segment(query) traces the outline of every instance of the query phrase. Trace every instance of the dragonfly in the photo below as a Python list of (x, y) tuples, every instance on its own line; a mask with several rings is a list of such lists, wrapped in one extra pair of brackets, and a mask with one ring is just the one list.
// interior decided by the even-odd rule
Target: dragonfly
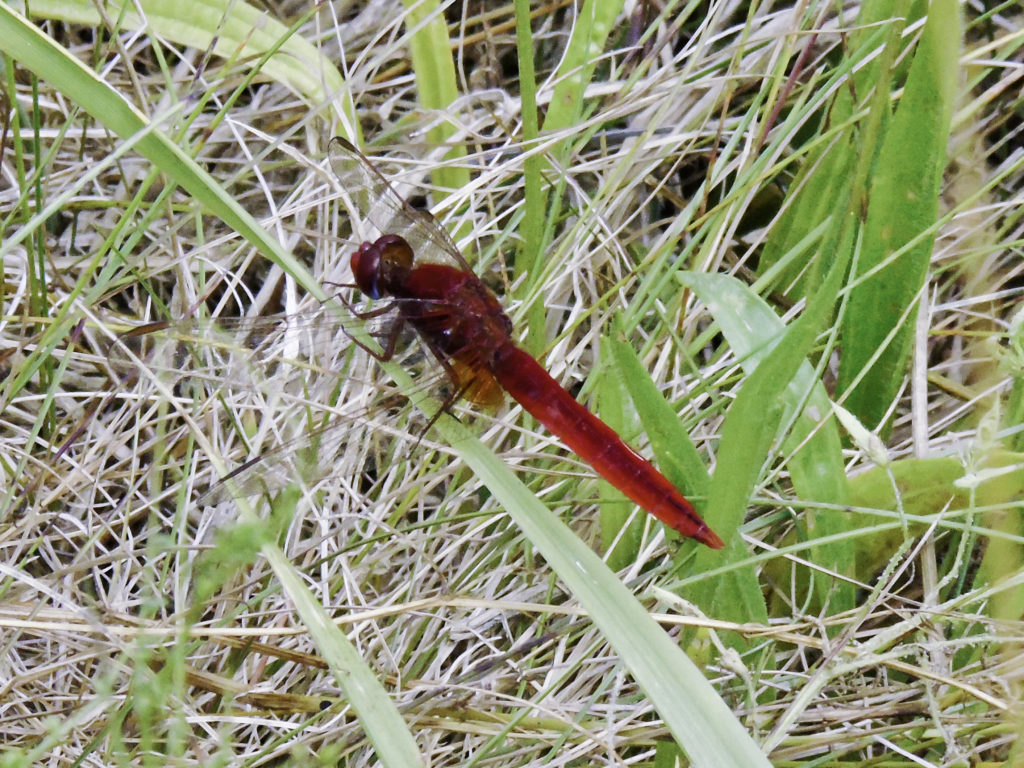
[[(364, 217), (381, 233), (377, 239), (362, 242), (349, 259), (356, 286), (369, 299), (391, 301), (365, 315), (393, 312), (395, 328), (412, 327), (451, 380), (453, 396), (491, 404), (502, 389), (600, 475), (643, 509), (674, 530), (714, 549), (722, 548), (724, 542), (705, 523), (682, 493), (649, 462), (566, 390), (537, 360), (515, 343), (513, 325), (494, 292), (473, 272), (445, 229), (427, 212), (415, 208), (402, 197), (373, 163), (345, 138), (335, 137), (329, 147), (330, 164), (345, 187), (356, 191)], [(393, 352), (392, 335), (379, 356), (386, 360)]]

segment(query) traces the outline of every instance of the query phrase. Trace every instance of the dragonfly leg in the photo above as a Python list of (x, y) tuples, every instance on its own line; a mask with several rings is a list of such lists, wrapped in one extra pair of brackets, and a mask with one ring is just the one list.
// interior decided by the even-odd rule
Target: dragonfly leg
[[(392, 360), (396, 351), (398, 339), (404, 325), (403, 319), (395, 312), (395, 316), (385, 333), (381, 334), (385, 340), (382, 351), (377, 351), (355, 337), (342, 324), (342, 329), (352, 342), (376, 359), (385, 362)], [(339, 296), (339, 301), (356, 317), (362, 320), (372, 319), (394, 311), (395, 302), (391, 302), (385, 306), (362, 312), (345, 299)]]
[(340, 294), (336, 294), (336, 298), (351, 313), (359, 319), (364, 320), (372, 319), (386, 314), (395, 310), (397, 302), (393, 301), (389, 302), (384, 305), (368, 310), (360, 310), (353, 304)]
[[(360, 310), (340, 292), (334, 293), (334, 298), (346, 308), (351, 314), (360, 319), (370, 319), (387, 313), (394, 310), (396, 302), (392, 301), (388, 302), (384, 305), (370, 310)], [(326, 281), (323, 284), (342, 289), (358, 289), (358, 285), (347, 283), (341, 283)]]
[(394, 358), (397, 347), (397, 343), (403, 324), (397, 320), (385, 335), (385, 343), (380, 351), (371, 347), (353, 336), (348, 330), (343, 327), (342, 329), (352, 342), (371, 356), (377, 360), (383, 362), (389, 362)]
[(425, 345), (441, 366), (452, 385), (452, 390), (445, 398), (438, 410), (433, 414), (424, 428), (420, 433), (417, 440), (417, 447), (442, 414), (447, 413), (453, 418), (458, 419), (451, 411), (451, 407), (458, 401), (463, 398), (472, 385), (472, 379), (461, 383), (458, 374), (447, 357), (426, 337), (422, 337)]
[(448, 395), (437, 410), (430, 419), (420, 434), (417, 440), (417, 446), (435, 423), (440, 418), (442, 414), (447, 413), (453, 418), (458, 421), (458, 417), (451, 413), (451, 407), (462, 398), (471, 386), (471, 382), (467, 382), (457, 389), (455, 389)]

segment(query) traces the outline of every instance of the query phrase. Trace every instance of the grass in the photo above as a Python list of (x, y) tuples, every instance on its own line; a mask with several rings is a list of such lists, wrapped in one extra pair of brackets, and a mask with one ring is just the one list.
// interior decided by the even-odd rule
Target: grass
[[(335, 7), (145, 4), (146, 32), (133, 12), (69, 3), (32, 4), (30, 21), (0, 6), (6, 112), (1, 163), (0, 505), (4, 518), (0, 617), (4, 640), (2, 764), (536, 765), (1019, 765), (1022, 530), (1021, 152), (1016, 78), (1024, 21), (1012, 4), (985, 12), (937, 0), (925, 20), (918, 3), (866, 3), (837, 18), (831, 2), (774, 11), (599, 3), (438, 13), (430, 4), (337, 16)], [(493, 415), (460, 406), (423, 434), (435, 405), (419, 382), (420, 362), (380, 366), (348, 341), (330, 283), (344, 282), (358, 226), (323, 156), (333, 134), (361, 139), (404, 190), (432, 202), (478, 271), (504, 298), (524, 344), (692, 497), (728, 547), (716, 553), (666, 534), (514, 408)], [(141, 372), (128, 378), (118, 332), (166, 317), (192, 317), (204, 340), (145, 354)], [(298, 440), (303, 447), (210, 496), (216, 479), (253, 456)], [(233, 322), (283, 312), (292, 317), (252, 345)]]

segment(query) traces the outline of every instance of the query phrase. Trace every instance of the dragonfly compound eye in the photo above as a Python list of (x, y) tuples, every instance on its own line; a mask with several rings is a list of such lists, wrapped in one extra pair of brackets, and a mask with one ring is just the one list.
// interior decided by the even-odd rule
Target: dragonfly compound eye
[(384, 235), (372, 243), (363, 242), (351, 258), (351, 267), (357, 284), (361, 291), (373, 299), (377, 299), (385, 295), (394, 293), (393, 288), (403, 280), (411, 270), (414, 256), (411, 247), (402, 237), (395, 235)]
[(380, 274), (381, 250), (376, 243), (363, 242), (351, 257), (351, 268), (357, 285), (362, 292), (374, 300), (381, 297), (382, 293), (379, 280)]

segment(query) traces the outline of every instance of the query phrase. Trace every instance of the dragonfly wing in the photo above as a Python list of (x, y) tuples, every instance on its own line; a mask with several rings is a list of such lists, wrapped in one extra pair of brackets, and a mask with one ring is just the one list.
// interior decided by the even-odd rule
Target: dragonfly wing
[[(233, 456), (236, 466), (225, 478), (215, 479), (198, 501), (212, 506), (238, 496), (246, 497), (280, 490), (301, 479), (309, 485), (337, 471), (344, 451), (356, 451), (351, 466), (362, 466), (359, 451), (381, 450), (379, 435), (386, 434), (411, 443), (419, 439), (416, 433), (394, 428), (395, 408), (404, 408), (407, 399), (375, 376), (376, 362), (360, 355), (350, 356), (354, 343), (345, 332), (346, 323), (323, 309), (303, 316), (287, 315), (211, 320), (188, 319), (144, 325), (120, 335), (107, 350), (109, 365), (122, 384), (136, 390), (130, 398), (145, 403), (147, 382), (161, 382), (158, 398), (169, 394), (193, 415), (208, 408), (229, 409), (245, 438), (226, 434), (215, 441), (227, 461)], [(399, 312), (371, 319), (368, 330), (382, 339), (382, 347), (398, 330)], [(447, 377), (446, 372), (428, 363), (417, 385), (433, 392)], [(423, 368), (424, 348), (416, 343), (398, 346), (406, 365)], [(326, 403), (331, 403), (329, 419), (324, 417)]]
[(111, 368), (121, 381), (132, 381), (143, 375), (155, 375), (171, 385), (185, 379), (232, 387), (253, 388), (263, 373), (282, 370), (281, 363), (288, 362), (297, 370), (330, 371), (337, 370), (338, 358), (350, 345), (344, 330), (345, 322), (326, 309), (302, 315), (276, 315), (248, 318), (225, 318), (216, 320), (192, 318), (144, 325), (122, 334), (113, 341), (107, 353)]
[(452, 359), (451, 363), (460, 395), (474, 404), (490, 408), (498, 408), (505, 400), (505, 392), (492, 373), (483, 367), (469, 365), (456, 359)]
[(409, 243), (417, 257), (432, 261), (451, 261), (467, 272), (471, 270), (445, 229), (428, 212), (416, 209), (397, 192), (370, 160), (345, 139), (337, 137), (330, 142), (329, 153), (331, 165), (344, 190), (352, 199), (359, 212), (382, 234), (397, 234)]
[[(344, 318), (323, 309), (302, 315), (280, 314), (246, 318), (187, 319), (149, 323), (123, 333), (111, 342), (106, 352), (111, 369), (122, 382), (133, 381), (143, 374), (158, 376), (170, 385), (185, 379), (245, 389), (257, 388), (268, 371), (278, 371), (287, 366), (308, 372), (333, 374), (338, 372), (344, 355), (353, 342), (347, 329), (354, 324), (385, 347), (403, 332), (404, 322), (399, 311), (391, 311), (368, 319)], [(406, 345), (402, 342), (394, 347), (403, 350)], [(403, 300), (393, 300), (396, 308)]]
[[(309, 429), (301, 436), (273, 447), (249, 459), (212, 484), (197, 500), (198, 504), (211, 506), (231, 501), (234, 497), (250, 497), (273, 493), (297, 483), (310, 487), (331, 476), (337, 476), (338, 466), (364, 466), (370, 456), (382, 449), (380, 435), (389, 431), (387, 423), (370, 421), (368, 405), (357, 408), (348, 405), (346, 414), (334, 417), (327, 423), (317, 428)], [(391, 460), (395, 450), (402, 451), (401, 443), (415, 446), (414, 438), (407, 432), (391, 429), (393, 439), (387, 441), (386, 449)], [(351, 460), (344, 457), (345, 452), (352, 452)], [(358, 484), (358, 478), (351, 478), (351, 484)]]

